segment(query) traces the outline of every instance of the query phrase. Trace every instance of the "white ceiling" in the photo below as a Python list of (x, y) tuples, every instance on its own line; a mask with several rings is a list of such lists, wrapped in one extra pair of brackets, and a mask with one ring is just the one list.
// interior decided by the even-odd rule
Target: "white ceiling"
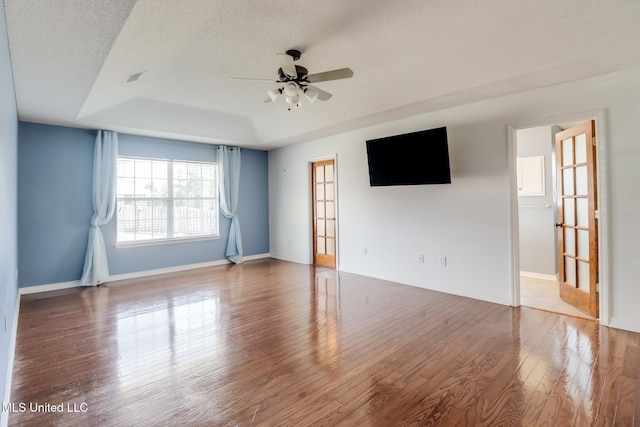
[[(5, 0), (6, 18), (20, 120), (85, 128), (98, 128), (130, 133), (268, 149), (437, 109), (623, 69), (640, 66), (640, 1), (636, 0), (398, 0), (327, 0), (314, 2), (295, 0), (236, 1), (232, 0)], [(306, 103), (298, 110), (288, 111), (284, 100), (264, 104), (267, 89), (277, 87), (275, 83), (231, 80), (235, 77), (277, 78), (278, 61), (275, 54), (297, 47), (303, 54), (297, 64), (305, 66), (311, 74), (349, 66), (355, 73), (351, 79), (317, 83), (318, 87), (335, 95), (327, 102)], [(125, 83), (128, 74), (145, 72), (137, 82)]]

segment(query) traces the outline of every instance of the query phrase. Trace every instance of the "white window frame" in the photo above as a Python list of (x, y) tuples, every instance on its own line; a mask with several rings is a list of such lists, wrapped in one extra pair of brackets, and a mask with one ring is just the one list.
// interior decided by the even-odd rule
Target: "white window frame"
[[(188, 242), (217, 239), (220, 239), (219, 228), (219, 209), (217, 165), (215, 162), (180, 160), (119, 155), (117, 160), (126, 159), (133, 160), (166, 162), (167, 166), (167, 197), (125, 197), (117, 196), (116, 221), (116, 248), (134, 247)], [(125, 201), (135, 203), (138, 201), (165, 201), (167, 206), (166, 211), (166, 217), (167, 223), (166, 227), (167, 237), (147, 239), (142, 239), (119, 241), (118, 232), (120, 228), (119, 217), (120, 204)], [(173, 236), (174, 232), (174, 226), (173, 207), (176, 201), (184, 201), (187, 200), (214, 201), (215, 224), (211, 234), (204, 234), (188, 236)], [(174, 176), (173, 172), (175, 163), (186, 164), (190, 163), (211, 165), (214, 169), (213, 176), (214, 197), (176, 197), (174, 193)], [(120, 176), (116, 176), (118, 189)]]

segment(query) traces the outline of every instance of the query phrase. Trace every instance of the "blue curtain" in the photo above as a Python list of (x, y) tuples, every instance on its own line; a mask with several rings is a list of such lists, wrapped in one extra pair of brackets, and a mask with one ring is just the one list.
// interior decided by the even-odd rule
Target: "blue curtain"
[(116, 182), (118, 147), (118, 136), (116, 132), (104, 131), (98, 131), (95, 142), (93, 177), (93, 203), (94, 213), (90, 225), (88, 243), (83, 272), (80, 284), (86, 286), (101, 284), (109, 278), (109, 271), (106, 250), (100, 226), (105, 225), (112, 219), (116, 203)]
[(243, 262), (243, 254), (241, 234), (239, 221), (236, 213), (239, 196), (240, 173), (241, 161), (241, 149), (237, 147), (232, 147), (220, 146), (218, 149), (218, 162), (220, 207), (224, 216), (231, 219), (231, 224), (225, 253), (225, 257), (233, 263), (239, 264)]

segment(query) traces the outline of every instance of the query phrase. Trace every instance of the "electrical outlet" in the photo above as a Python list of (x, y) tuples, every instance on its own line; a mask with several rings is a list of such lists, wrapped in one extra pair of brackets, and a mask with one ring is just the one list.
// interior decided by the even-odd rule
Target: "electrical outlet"
[(441, 256), (439, 259), (439, 265), (442, 267), (446, 267), (447, 265), (447, 260), (446, 256)]
[(368, 253), (368, 251), (366, 247), (364, 248), (363, 249), (363, 255), (367, 255)]
[(424, 256), (425, 255), (421, 254), (418, 257), (418, 262), (420, 263), (424, 263)]

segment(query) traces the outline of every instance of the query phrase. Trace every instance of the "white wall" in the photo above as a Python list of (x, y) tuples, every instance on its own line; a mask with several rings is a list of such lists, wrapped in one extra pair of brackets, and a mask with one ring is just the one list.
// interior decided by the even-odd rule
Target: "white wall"
[[(310, 261), (309, 160), (334, 153), (337, 155), (339, 212), (339, 269), (356, 273), (505, 304), (510, 302), (511, 280), (510, 200), (507, 137), (508, 124), (520, 129), (521, 124), (548, 118), (548, 123), (554, 123), (554, 117), (601, 109), (607, 111), (608, 177), (610, 229), (611, 326), (640, 331), (640, 312), (635, 308), (640, 298), (640, 287), (636, 286), (640, 271), (640, 228), (636, 225), (640, 216), (639, 171), (640, 156), (640, 68), (452, 108), (379, 125), (269, 152), (270, 222), (271, 252), (274, 257), (305, 263)], [(448, 126), (453, 184), (437, 186), (371, 188), (368, 184), (365, 144), (366, 139), (435, 127)], [(439, 256), (448, 256), (448, 267), (439, 267)], [(425, 264), (418, 263), (418, 254), (425, 254)], [(366, 246), (368, 255), (362, 253)]]
[[(517, 157), (544, 156), (545, 188), (545, 194), (541, 196), (525, 196), (519, 197), (519, 246), (520, 268), (522, 272), (533, 273), (551, 276), (556, 276), (556, 264), (554, 214), (555, 205), (553, 195), (553, 189), (552, 170), (555, 166), (551, 161), (553, 131), (551, 125), (517, 130)], [(551, 209), (542, 208), (551, 205)]]

